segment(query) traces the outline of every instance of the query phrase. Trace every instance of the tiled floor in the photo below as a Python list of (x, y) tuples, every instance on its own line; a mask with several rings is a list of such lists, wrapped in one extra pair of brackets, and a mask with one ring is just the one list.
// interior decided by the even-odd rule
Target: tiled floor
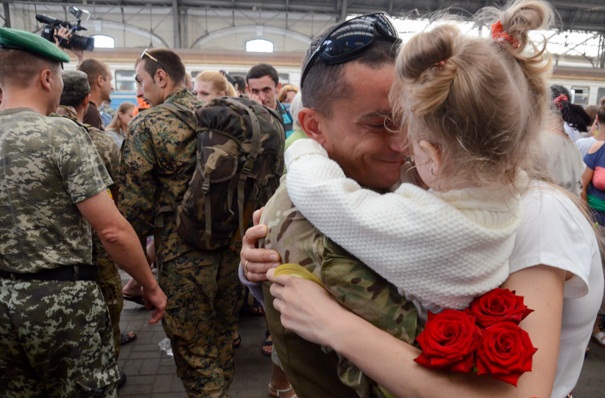
[[(119, 362), (122, 369), (126, 372), (128, 379), (126, 386), (120, 390), (120, 398), (187, 398), (180, 380), (176, 375), (173, 359), (160, 350), (158, 344), (166, 337), (160, 325), (146, 325), (150, 313), (138, 305), (126, 302), (122, 315), (121, 326), (123, 331), (135, 331), (138, 336), (137, 340), (123, 347)], [(268, 398), (267, 385), (269, 381), (272, 361), (259, 353), (264, 336), (265, 326), (264, 317), (248, 316), (242, 318), (240, 325), (240, 333), (242, 337), (242, 344), (236, 351), (236, 369), (235, 378), (230, 390), (231, 398)], [(605, 348), (591, 342), (591, 349), (586, 359), (582, 374), (573, 398), (605, 398)]]
[[(138, 336), (136, 340), (122, 348), (119, 361), (120, 366), (127, 375), (127, 383), (120, 391), (120, 398), (186, 398), (187, 396), (180, 380), (176, 375), (176, 369), (173, 359), (160, 349), (159, 344), (166, 337), (161, 325), (147, 325), (150, 312), (142, 307), (126, 301), (122, 314), (121, 327), (123, 331), (135, 331)], [(230, 390), (231, 398), (245, 398), (266, 397), (271, 368), (271, 359), (261, 355), (260, 350), (261, 344), (264, 338), (265, 322), (263, 317), (255, 316), (246, 316), (241, 319), (240, 332), (242, 339), (241, 345), (236, 351), (236, 374)]]

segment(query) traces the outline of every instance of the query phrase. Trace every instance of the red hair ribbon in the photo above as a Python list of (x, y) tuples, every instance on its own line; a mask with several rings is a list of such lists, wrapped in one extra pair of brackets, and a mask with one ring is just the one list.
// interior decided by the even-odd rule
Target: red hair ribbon
[(564, 107), (564, 103), (569, 102), (569, 101), (568, 97), (564, 94), (560, 94), (559, 96), (554, 99), (555, 106), (560, 110), (562, 111)]
[(504, 28), (499, 20), (493, 24), (492, 23), (491, 30), (491, 35), (492, 39), (498, 43), (505, 41), (509, 42), (514, 48), (519, 48), (520, 44), (519, 41), (504, 31)]

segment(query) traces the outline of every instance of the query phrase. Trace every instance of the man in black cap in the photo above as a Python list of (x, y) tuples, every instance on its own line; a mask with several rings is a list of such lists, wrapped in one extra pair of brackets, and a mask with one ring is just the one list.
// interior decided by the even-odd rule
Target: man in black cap
[(111, 181), (84, 129), (67, 119), (46, 116), (57, 108), (63, 87), (61, 64), (69, 61), (69, 56), (44, 39), (31, 33), (0, 27), (0, 86), (2, 90), (0, 109), (0, 260), (0, 388), (6, 396), (43, 397), (116, 397), (117, 367), (107, 306), (96, 283), (97, 268), (92, 265), (91, 225), (112, 258), (143, 285), (145, 299), (157, 309), (149, 322), (159, 322), (167, 301), (150, 271), (134, 231), (117, 210), (106, 190)]

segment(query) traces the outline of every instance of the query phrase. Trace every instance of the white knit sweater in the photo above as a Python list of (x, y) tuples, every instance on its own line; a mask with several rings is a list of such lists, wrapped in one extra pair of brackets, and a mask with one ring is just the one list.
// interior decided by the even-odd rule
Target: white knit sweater
[(526, 173), (519, 172), (519, 178), (514, 187), (505, 187), (501, 190), (473, 188), (443, 192), (427, 191), (410, 184), (402, 184), (394, 193), (380, 194), (363, 188), (353, 180), (347, 178), (337, 163), (329, 159), (323, 147), (311, 139), (302, 139), (294, 143), (286, 153), (288, 192), (294, 204), (311, 223), (398, 288), (401, 294), (414, 302), (424, 315), (426, 310), (437, 312), (445, 308), (463, 309), (473, 298), (500, 285), (509, 275), (508, 259), (512, 251), (516, 231), (519, 226), (521, 215), (519, 196), (507, 194), (513, 188), (516, 194), (524, 191), (528, 182)]

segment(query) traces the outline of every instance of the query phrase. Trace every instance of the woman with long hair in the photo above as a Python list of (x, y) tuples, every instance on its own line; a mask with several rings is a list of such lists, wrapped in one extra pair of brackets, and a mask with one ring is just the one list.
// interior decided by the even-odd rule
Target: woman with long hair
[(121, 148), (123, 142), (126, 136), (128, 123), (133, 119), (135, 114), (136, 104), (129, 102), (122, 102), (119, 106), (115, 114), (110, 123), (106, 126), (105, 130), (115, 141), (118, 148)]

